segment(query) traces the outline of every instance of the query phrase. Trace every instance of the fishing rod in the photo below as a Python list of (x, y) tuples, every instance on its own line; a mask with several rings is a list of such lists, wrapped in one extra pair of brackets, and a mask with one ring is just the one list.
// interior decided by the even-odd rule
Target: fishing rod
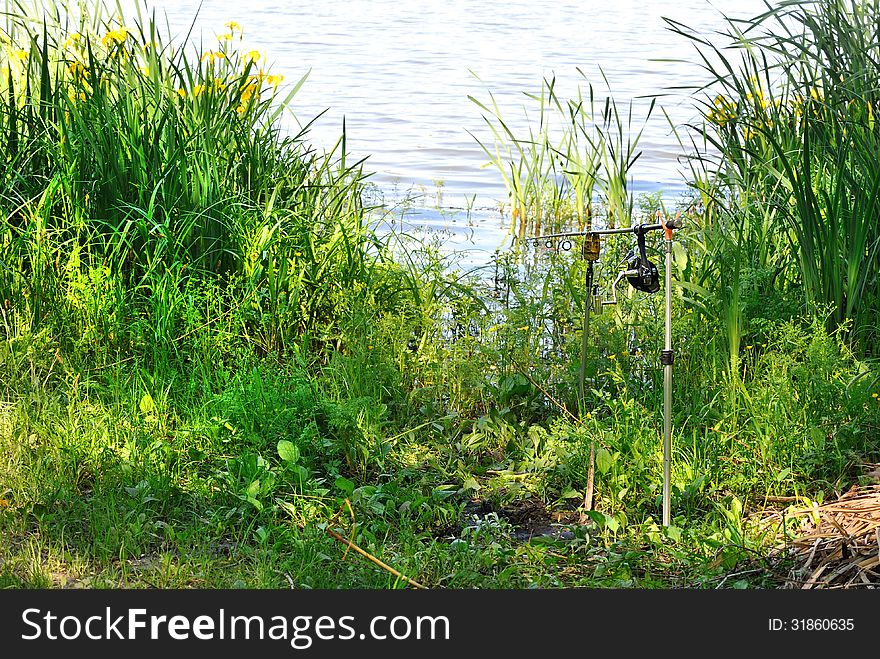
[(617, 304), (616, 286), (625, 278), (633, 288), (651, 294), (660, 290), (659, 274), (656, 265), (647, 258), (645, 239), (647, 232), (664, 231), (665, 275), (665, 340), (660, 362), (664, 369), (664, 391), (662, 524), (669, 527), (671, 507), (671, 491), (672, 377), (674, 354), (672, 346), (672, 306), (671, 283), (673, 231), (681, 228), (683, 224), (679, 213), (669, 220), (658, 211), (659, 222), (654, 224), (641, 224), (624, 228), (591, 229), (584, 231), (548, 234), (527, 239), (536, 243), (543, 241), (546, 247), (558, 251), (571, 251), (575, 239), (582, 238), (581, 255), (588, 262), (585, 277), (585, 295), (579, 374), (579, 390), (581, 401), (585, 398), (586, 357), (589, 339), (590, 314), (593, 301), (599, 298), (598, 286), (594, 282), (594, 263), (600, 259), (602, 236), (632, 233), (636, 238), (636, 245), (625, 258), (627, 267), (619, 273), (611, 287), (611, 299), (601, 301), (601, 305)]
[(585, 231), (547, 234), (527, 239), (536, 242), (544, 239), (589, 236), (615, 235), (620, 234), (644, 232), (668, 228), (675, 229), (681, 228), (682, 223), (679, 215), (666, 223), (661, 222), (653, 224), (642, 224), (629, 227), (619, 228), (593, 229)]

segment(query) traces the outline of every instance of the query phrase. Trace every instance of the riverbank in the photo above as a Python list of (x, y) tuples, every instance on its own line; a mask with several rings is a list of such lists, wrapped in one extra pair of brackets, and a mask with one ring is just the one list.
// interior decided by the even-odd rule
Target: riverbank
[[(9, 587), (304, 588), (483, 588), (584, 587), (791, 587), (805, 558), (779, 548), (815, 531), (826, 520), (798, 514), (874, 484), (880, 453), (880, 373), (873, 353), (879, 288), (870, 273), (880, 246), (873, 218), (873, 88), (782, 94), (779, 103), (748, 76), (708, 104), (701, 130), (721, 148), (722, 162), (694, 153), (693, 197), (672, 209), (653, 196), (637, 199), (627, 181), (639, 143), (611, 100), (594, 113), (576, 98), (541, 96), (543, 116), (568, 120), (566, 149), (555, 149), (542, 120), (529, 144), (500, 132), (496, 164), (511, 193), (503, 223), (510, 248), (462, 257), (450, 243), (472, 240), (467, 224), (424, 208), (433, 231), (421, 236), (378, 207), (364, 166), (347, 155), (345, 135), (330, 153), (310, 149), (309, 132), (286, 136), (277, 123), (298, 84), (280, 79), (255, 51), (242, 49), (239, 24), (194, 57), (174, 47), (153, 23), (112, 19), (99, 6), (76, 27), (50, 24), (38, 35), (28, 15), (8, 18), (0, 138), (6, 147), (0, 195), (0, 586)], [(597, 306), (586, 341), (585, 392), (579, 391), (586, 270), (580, 249), (557, 251), (524, 239), (563, 226), (637, 223), (658, 213), (683, 219), (674, 253), (672, 524), (662, 527), (662, 298), (620, 286), (617, 305)], [(605, 300), (634, 239), (625, 234), (604, 240), (595, 279)], [(802, 157), (801, 137), (826, 140), (805, 185), (798, 160), (774, 167), (782, 140)], [(816, 215), (838, 231), (819, 253), (804, 221)], [(649, 236), (645, 254), (662, 266), (658, 236)], [(840, 256), (867, 253), (842, 273)], [(844, 130), (859, 147), (839, 150)]]

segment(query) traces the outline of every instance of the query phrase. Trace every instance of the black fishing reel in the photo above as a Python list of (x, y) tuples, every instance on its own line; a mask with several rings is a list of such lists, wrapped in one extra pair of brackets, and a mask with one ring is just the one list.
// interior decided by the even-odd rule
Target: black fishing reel
[(648, 293), (656, 293), (660, 288), (659, 274), (656, 266), (647, 258), (645, 240), (647, 230), (644, 225), (640, 225), (633, 230), (637, 237), (637, 248), (630, 251), (626, 257), (626, 261), (628, 266), (627, 279), (631, 286), (636, 289)]

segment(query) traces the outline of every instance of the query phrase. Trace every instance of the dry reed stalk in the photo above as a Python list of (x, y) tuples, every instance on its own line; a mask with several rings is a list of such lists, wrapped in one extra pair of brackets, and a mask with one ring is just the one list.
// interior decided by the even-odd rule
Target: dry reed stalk
[(786, 515), (803, 518), (801, 523), (803, 533), (788, 544), (798, 553), (806, 557), (802, 567), (794, 571), (788, 582), (792, 585), (796, 582), (795, 573), (811, 575), (801, 585), (802, 589), (827, 588), (875, 587), (880, 581), (880, 573), (876, 571), (880, 564), (880, 485), (855, 486), (834, 501), (821, 506), (815, 503), (811, 506), (787, 511)]

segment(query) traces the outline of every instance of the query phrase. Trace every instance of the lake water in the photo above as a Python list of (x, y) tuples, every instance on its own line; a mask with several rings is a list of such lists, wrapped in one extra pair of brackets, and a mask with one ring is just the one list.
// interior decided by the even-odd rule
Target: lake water
[[(374, 183), (387, 201), (413, 194), (420, 198), (409, 211), (410, 218), (451, 231), (454, 240), (493, 251), (506, 224), (495, 208), (507, 199), (502, 180), (469, 132), (492, 141), (478, 108), (467, 95), (486, 100), (490, 89), (517, 130), (522, 130), (523, 92), (540, 90), (542, 77), (556, 76), (557, 90), (573, 92), (580, 79), (578, 66), (598, 90), (604, 87), (599, 70), (601, 65), (619, 102), (635, 98), (635, 117), (642, 117), (650, 102), (644, 97), (655, 95), (676, 124), (694, 117), (693, 103), (674, 88), (702, 82), (697, 66), (662, 60), (696, 60), (692, 43), (668, 30), (662, 17), (675, 19), (706, 34), (726, 27), (720, 11), (704, 0), (637, 1), (507, 0), (446, 0), (437, 3), (402, 0), (350, 0), (338, 2), (251, 0), (245, 4), (224, 0), (179, 0), (149, 3), (167, 16), (173, 32), (183, 37), (197, 13), (195, 32), (208, 44), (226, 30), (223, 23), (233, 20), (243, 25), (246, 49), (255, 48), (266, 54), (274, 72), (283, 73), (289, 83), (311, 70), (310, 77), (293, 102), (294, 111), (302, 122), (326, 111), (311, 130), (311, 142), (323, 148), (334, 144), (345, 122), (350, 153), (365, 158)], [(656, 110), (639, 143), (643, 154), (632, 172), (635, 193), (661, 191), (669, 199), (685, 188), (677, 159), (681, 151), (663, 114)], [(725, 12), (744, 19), (764, 9), (761, 0), (740, 0)], [(479, 211), (466, 218), (462, 210), (470, 201)]]

